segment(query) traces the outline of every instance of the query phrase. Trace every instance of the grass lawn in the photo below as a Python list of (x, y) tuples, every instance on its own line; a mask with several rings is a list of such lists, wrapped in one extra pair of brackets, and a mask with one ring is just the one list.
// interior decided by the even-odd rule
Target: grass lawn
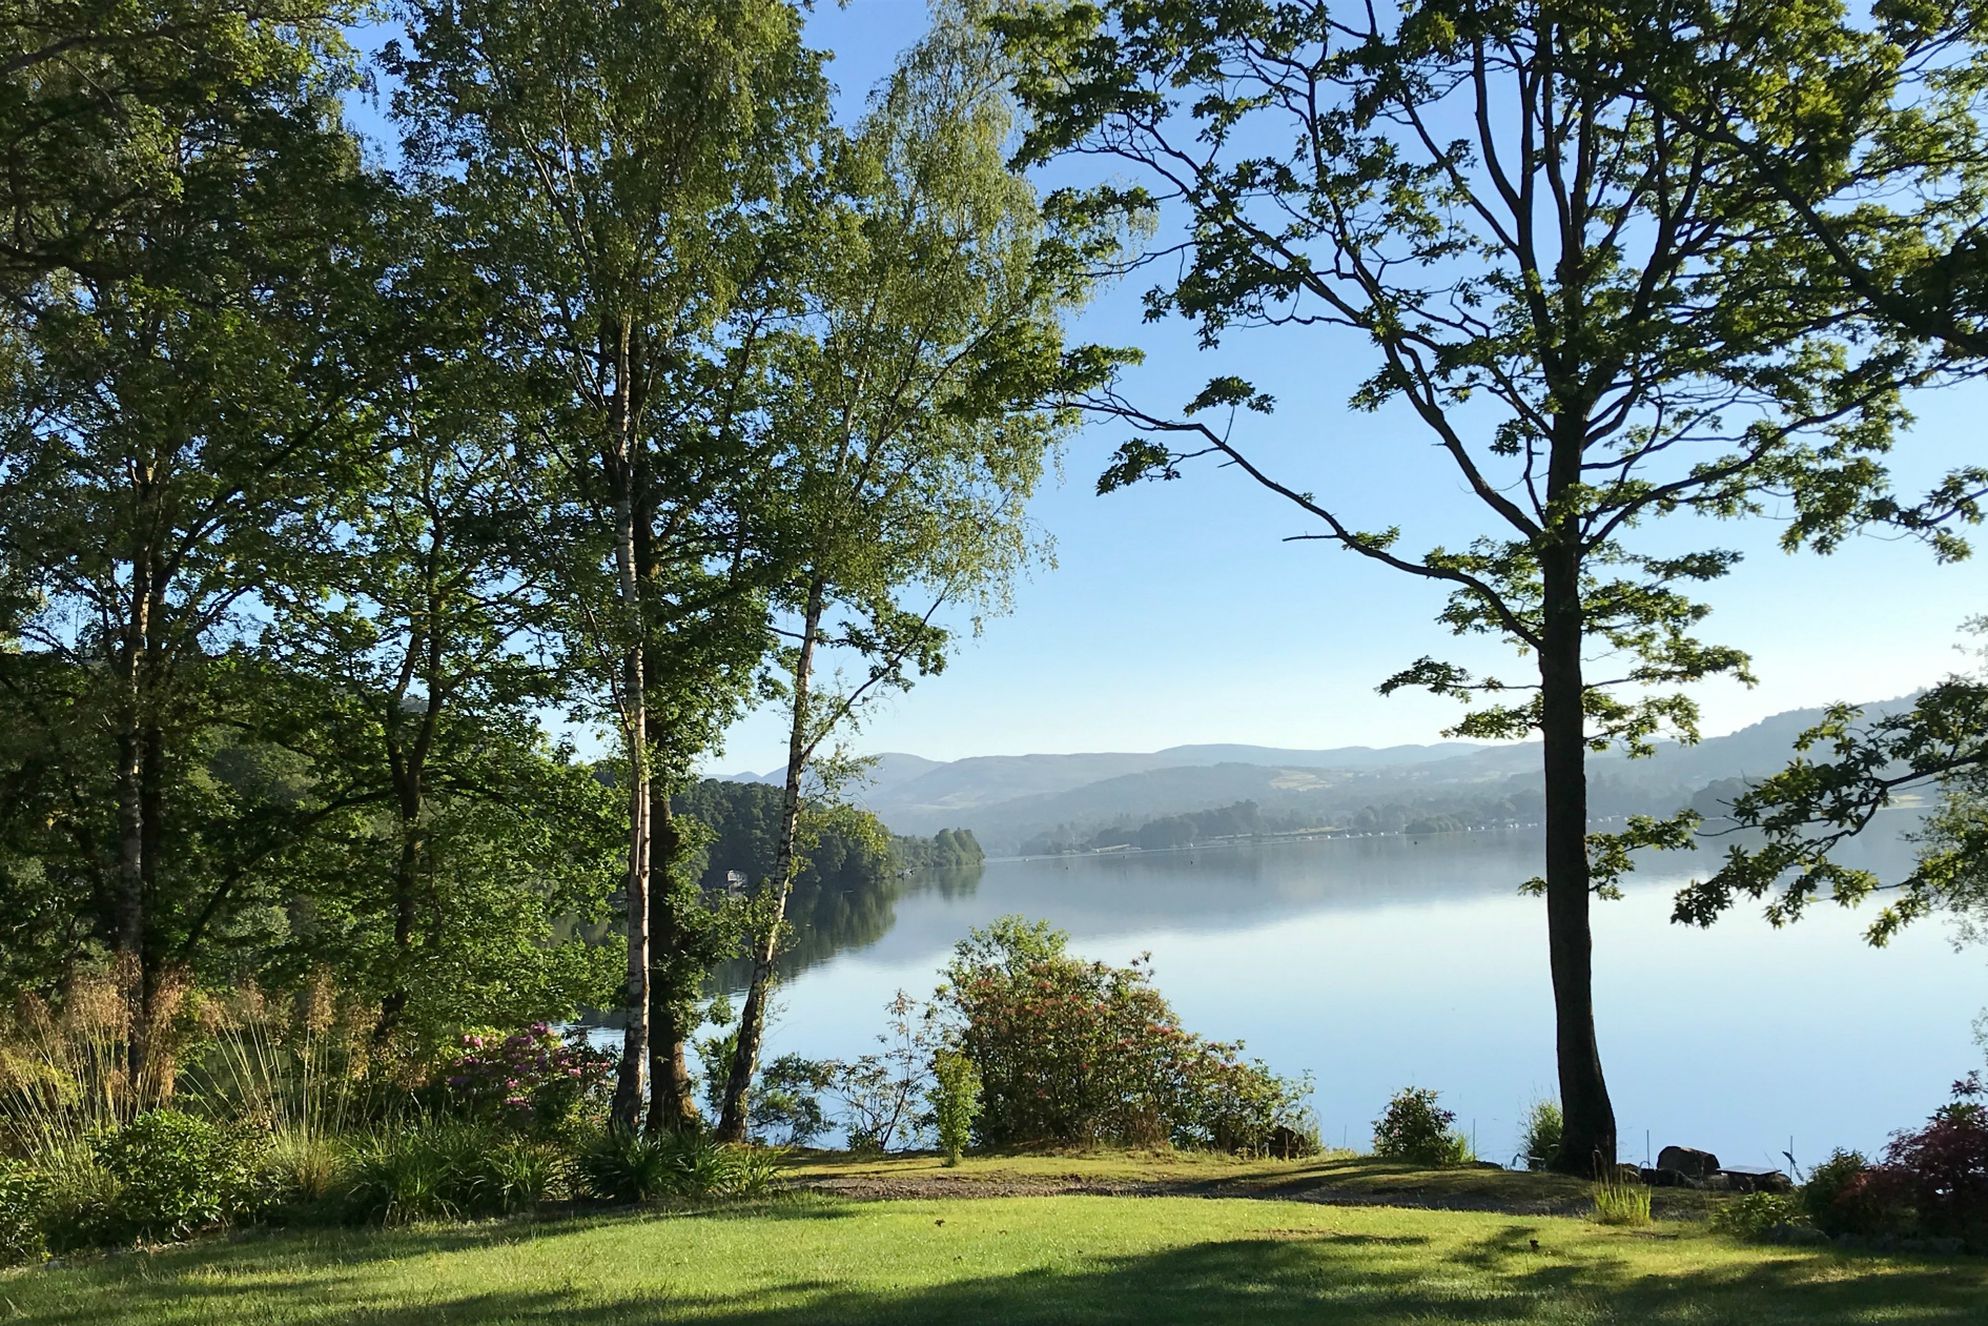
[(57, 1268), (0, 1274), (0, 1320), (67, 1326), (165, 1326), (170, 1323), (568, 1324), (709, 1323), (1113, 1323), (1584, 1323), (1980, 1323), (1988, 1320), (1988, 1262), (1897, 1258), (1741, 1246), (1692, 1223), (1664, 1222), (1645, 1230), (1609, 1230), (1578, 1219), (1255, 1199), (1071, 1196), (865, 1202), (797, 1195), (752, 1206), (374, 1232), (296, 1232), (223, 1240)]
[[(1462, 1210), (1495, 1210), (1523, 1214), (1584, 1214), (1592, 1208), (1590, 1183), (1560, 1175), (1475, 1167), (1428, 1169), (1346, 1152), (1333, 1152), (1302, 1160), (1250, 1159), (1209, 1152), (1118, 1152), (968, 1156), (958, 1167), (944, 1167), (937, 1155), (864, 1157), (835, 1152), (803, 1153), (793, 1161), (788, 1174), (795, 1184), (834, 1195), (885, 1197), (1032, 1195), (1071, 1191), (1152, 1196), (1274, 1197), (1350, 1204), (1371, 1203)], [(1683, 1189), (1657, 1189), (1652, 1194), (1659, 1218), (1703, 1219), (1722, 1196)]]

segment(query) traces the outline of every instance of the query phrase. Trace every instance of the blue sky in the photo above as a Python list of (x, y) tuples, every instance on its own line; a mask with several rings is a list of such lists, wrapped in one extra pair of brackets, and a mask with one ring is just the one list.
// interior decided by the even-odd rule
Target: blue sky
[[(944, 760), (979, 754), (1152, 749), (1188, 742), (1239, 742), (1303, 748), (1435, 741), (1457, 712), (1452, 703), (1406, 692), (1382, 699), (1373, 687), (1393, 670), (1426, 653), (1519, 675), (1527, 666), (1491, 641), (1459, 641), (1434, 622), (1442, 591), (1328, 545), (1280, 542), (1309, 528), (1299, 513), (1237, 472), (1197, 466), (1179, 481), (1096, 497), (1094, 479), (1125, 427), (1090, 428), (1066, 448), (1062, 479), (1037, 495), (1031, 514), (1055, 540), (1057, 564), (1016, 587), (1014, 612), (963, 645), (945, 673), (879, 705), (851, 744), (862, 752), (906, 751)], [(1734, 574), (1702, 595), (1715, 608), (1704, 633), (1752, 652), (1760, 686), (1717, 683), (1698, 688), (1707, 735), (1730, 731), (1785, 708), (1901, 695), (1961, 666), (1959, 625), (1988, 607), (1988, 557), (1940, 568), (1920, 544), (1863, 537), (1831, 557), (1779, 552), (1773, 520), (1720, 523), (1671, 518), (1647, 532), (1664, 547), (1724, 546), (1747, 554)], [(1098, 300), (1074, 330), (1084, 339), (1143, 347), (1148, 362), (1128, 380), (1128, 394), (1159, 409), (1176, 406), (1216, 371), (1243, 371), (1278, 396), (1278, 412), (1238, 429), (1255, 459), (1297, 487), (1337, 499), (1359, 527), (1403, 525), (1405, 549), (1460, 544), (1484, 528), (1484, 514), (1416, 424), (1399, 413), (1350, 414), (1343, 402), (1372, 362), (1362, 340), (1332, 329), (1244, 333), (1214, 355), (1198, 353), (1185, 326), (1141, 322), (1138, 279)], [(849, 114), (926, 21), (922, 0), (857, 0), (816, 10), (809, 34), (836, 57), (831, 67)], [(1894, 458), (1902, 489), (1964, 461), (1976, 462), (1988, 390), (1966, 388), (1922, 395), (1912, 403), (1918, 422)], [(740, 721), (709, 768), (770, 770), (784, 760), (783, 715), (768, 709)]]

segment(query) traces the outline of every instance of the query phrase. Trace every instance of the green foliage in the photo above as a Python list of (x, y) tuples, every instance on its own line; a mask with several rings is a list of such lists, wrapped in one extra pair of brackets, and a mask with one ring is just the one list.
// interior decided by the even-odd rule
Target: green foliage
[(1823, 1162), (1811, 1169), (1800, 1193), (1803, 1215), (1817, 1228), (1829, 1234), (1856, 1232), (1849, 1227), (1856, 1221), (1852, 1214), (1838, 1207), (1845, 1191), (1858, 1176), (1870, 1168), (1868, 1159), (1860, 1152), (1838, 1149)]
[(981, 1077), (983, 1104), (977, 1134), (987, 1146), (1078, 1145), (1170, 1145), (1256, 1152), (1282, 1127), (1303, 1132), (1302, 1098), (1308, 1087), (1279, 1079), (1258, 1061), (1244, 1060), (1239, 1043), (1214, 1042), (1183, 1030), (1172, 1008), (1154, 987), (1144, 958), (1120, 969), (1067, 955), (1064, 935), (1043, 923), (1008, 916), (957, 944), (938, 997), (948, 1045), (969, 1057)]
[(751, 1097), (751, 1113), (754, 1136), (778, 1139), (780, 1146), (806, 1146), (828, 1129), (828, 1119), (820, 1096), (834, 1085), (834, 1067), (790, 1052), (765, 1065)]
[(1798, 1195), (1755, 1192), (1737, 1196), (1715, 1208), (1712, 1218), (1712, 1228), (1742, 1239), (1760, 1241), (1781, 1230), (1808, 1225), (1808, 1204)]
[[(1862, 76), (1838, 85), (1833, 54), (1864, 40), (1835, 8), (1709, 5), (1682, 22), (1668, 5), (1569, 7), (1539, 0), (1338, 8), (1291, 0), (1217, 6), (1038, 0), (996, 14), (1027, 116), (1021, 160), (1087, 167), (1058, 197), (1059, 210), (1170, 227), (1152, 257), (1147, 317), (1182, 319), (1209, 350), (1249, 334), (1313, 336), (1328, 328), (1371, 369), (1347, 402), (1361, 414), (1396, 409), (1423, 429), (1443, 461), (1434, 492), (1461, 486), (1477, 503), (1480, 528), (1419, 552), (1403, 541), (1417, 498), (1398, 488), (1396, 511), (1352, 512), (1319, 473), (1268, 470), (1253, 439), (1277, 404), (1273, 385), (1227, 374), (1145, 403), (1106, 387), (1080, 399), (1133, 433), (1100, 479), (1100, 490), (1177, 477), (1198, 457), (1240, 473), (1291, 505), (1316, 539), (1446, 592), (1437, 620), (1460, 636), (1490, 636), (1525, 661), (1519, 677), (1422, 657), (1380, 683), (1382, 693), (1421, 688), (1467, 706), (1453, 734), (1483, 739), (1543, 738), (1549, 942), (1560, 957), (1589, 950), (1588, 898), (1613, 891), (1635, 848), (1688, 842), (1690, 820), (1642, 821), (1623, 834), (1588, 835), (1586, 756), (1613, 747), (1648, 756), (1662, 737), (1697, 738), (1697, 683), (1753, 677), (1746, 653), (1699, 637), (1709, 609), (1697, 590), (1734, 570), (1738, 552), (1645, 541), (1657, 520), (1766, 515), (1772, 494), (1791, 499), (1783, 544), (1829, 546), (1894, 501), (1883, 464), (1904, 419), (1903, 392), (1932, 375), (1934, 355), (1866, 326), (1864, 301), (1837, 281), (1788, 279), (1822, 260), (1804, 215), (1852, 213), (1850, 252), (1863, 252), (1868, 161), (1862, 132), (1816, 140), (1805, 87), (1815, 79), (1831, 123), (1847, 102), (1886, 108), (1907, 67), (1946, 66), (1879, 46)], [(1979, 196), (1976, 133), (1971, 72), (1937, 98), (1941, 114), (1901, 111), (1940, 147), (1936, 163), (1885, 155), (1905, 197)], [(1561, 1078), (1569, 1087), (1560, 1167), (1614, 1158), (1615, 1124), (1591, 1036), (1561, 1036)], [(1740, 147), (1711, 150), (1676, 126), (1674, 103), (1741, 88), (1706, 119)], [(1964, 204), (1935, 224), (1968, 234), (1981, 209)], [(1785, 170), (1787, 142), (1808, 145), (1800, 172)], [(1897, 219), (1909, 247), (1924, 218)], [(1786, 188), (1762, 187), (1762, 157)]]
[(1652, 1190), (1639, 1180), (1632, 1180), (1624, 1174), (1597, 1180), (1592, 1187), (1593, 1210), (1591, 1217), (1596, 1223), (1615, 1226), (1646, 1226), (1651, 1223)]
[(116, 1207), (109, 1235), (121, 1239), (179, 1239), (224, 1222), (240, 1208), (250, 1186), (250, 1158), (245, 1140), (211, 1121), (175, 1110), (161, 1109), (141, 1114), (119, 1129), (100, 1136), (92, 1146), (97, 1159), (116, 1186)]
[(616, 1203), (644, 1203), (670, 1198), (696, 1199), (762, 1195), (777, 1181), (782, 1165), (781, 1153), (767, 1149), (724, 1145), (694, 1131), (635, 1134), (610, 1128), (587, 1141), (575, 1160), (581, 1190), (594, 1200)]
[(956, 870), (976, 868), (984, 862), (985, 853), (971, 830), (964, 828), (940, 830), (930, 838), (894, 835), (890, 839), (890, 853), (893, 865), (901, 871)]
[(1468, 1163), (1474, 1158), (1468, 1139), (1451, 1129), (1456, 1115), (1438, 1104), (1439, 1093), (1433, 1089), (1409, 1087), (1397, 1092), (1373, 1127), (1374, 1155), (1429, 1166), (1450, 1166)]
[(1559, 1149), (1564, 1123), (1562, 1113), (1557, 1102), (1549, 1100), (1538, 1100), (1530, 1107), (1524, 1127), (1519, 1159), (1527, 1169), (1536, 1171), (1546, 1169)]
[(881, 1050), (846, 1061), (835, 1061), (825, 1065), (850, 1150), (879, 1153), (917, 1143), (930, 1124), (918, 1107), (929, 1095), (928, 1077), (941, 1046), (937, 1007), (922, 1005), (900, 990), (886, 1006), (886, 1029), (876, 1037)]
[(957, 1050), (942, 1049), (934, 1055), (933, 1072), (934, 1082), (929, 1094), (940, 1148), (948, 1166), (957, 1165), (971, 1143), (973, 1127), (981, 1106), (981, 1080), (973, 1060)]
[[(1757, 831), (1757, 839), (1728, 847), (1721, 869), (1680, 891), (1673, 911), (1676, 920), (1706, 926), (1741, 899), (1766, 900), (1765, 915), (1776, 926), (1798, 920), (1816, 899), (1849, 906), (1884, 892), (1885, 901), (1866, 931), (1870, 943), (1883, 945), (1900, 927), (1942, 908), (1960, 917), (1963, 937), (1980, 939), (1988, 913), (1988, 766), (1988, 673), (1978, 666), (1928, 689), (1903, 711), (1869, 719), (1855, 706), (1835, 706), (1797, 741), (1798, 757), (1784, 769), (1743, 788), (1726, 811), (1736, 826)], [(1892, 881), (1834, 859), (1836, 850), (1867, 827), (1881, 810), (1912, 794), (1937, 796), (1936, 807), (1919, 832), (1917, 860), (1906, 877)], [(1988, 633), (1988, 618), (1968, 622), (1970, 635)]]
[(48, 1180), (27, 1162), (0, 1156), (0, 1266), (38, 1261), (47, 1253), (43, 1227), (49, 1200)]
[(540, 1200), (548, 1193), (557, 1170), (550, 1153), (539, 1145), (489, 1125), (468, 1122), (421, 1120), (360, 1137), (351, 1147), (343, 1183), (346, 1213), (356, 1220), (393, 1225), (500, 1213)]

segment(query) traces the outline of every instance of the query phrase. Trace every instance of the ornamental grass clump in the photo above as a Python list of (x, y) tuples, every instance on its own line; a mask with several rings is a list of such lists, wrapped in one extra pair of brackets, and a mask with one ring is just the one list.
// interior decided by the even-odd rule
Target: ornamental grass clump
[(576, 1159), (577, 1186), (582, 1195), (604, 1203), (631, 1204), (671, 1199), (760, 1196), (772, 1188), (784, 1167), (785, 1153), (774, 1149), (722, 1144), (698, 1132), (637, 1133), (609, 1127), (583, 1143)]
[(1647, 1226), (1652, 1219), (1652, 1190), (1639, 1181), (1616, 1175), (1596, 1180), (1592, 1190), (1594, 1207), (1591, 1218), (1598, 1224), (1616, 1226)]

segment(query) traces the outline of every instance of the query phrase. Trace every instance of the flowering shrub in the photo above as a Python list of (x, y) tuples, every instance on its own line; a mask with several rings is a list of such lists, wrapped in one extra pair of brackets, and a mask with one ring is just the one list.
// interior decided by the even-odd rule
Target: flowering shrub
[(1826, 1222), (1819, 1225), (1826, 1232), (1862, 1238), (1885, 1239), (1910, 1237), (1921, 1232), (1913, 1184), (1906, 1172), (1889, 1165), (1874, 1165), (1848, 1176), (1830, 1206)]
[(1240, 1045), (1212, 1042), (1186, 1031), (1153, 983), (1145, 957), (1123, 968), (1081, 960), (1064, 951), (1066, 936), (1045, 925), (1009, 916), (958, 944), (938, 996), (947, 1042), (972, 1062), (981, 1080), (981, 1107), (974, 1134), (986, 1146), (1125, 1144), (1261, 1149), (1278, 1129), (1302, 1132), (1301, 1088), (1274, 1076), (1259, 1062), (1242, 1060)]
[(613, 1055), (592, 1048), (577, 1037), (567, 1039), (542, 1022), (508, 1036), (482, 1032), (465, 1033), (444, 1078), (446, 1104), (453, 1112), (538, 1131), (556, 1131), (573, 1126), (604, 1100), (611, 1084), (615, 1063)]

